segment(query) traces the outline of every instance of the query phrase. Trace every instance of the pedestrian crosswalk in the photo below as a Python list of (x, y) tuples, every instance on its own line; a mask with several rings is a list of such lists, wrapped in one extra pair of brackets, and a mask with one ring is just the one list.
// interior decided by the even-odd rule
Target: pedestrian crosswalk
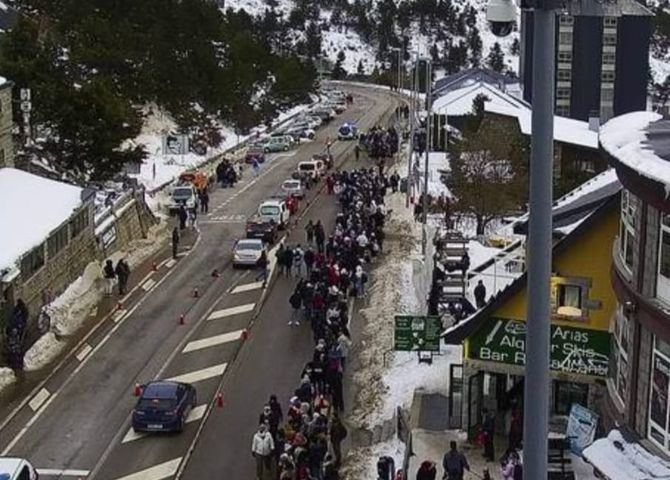
[(235, 341), (240, 339), (242, 334), (243, 330), (234, 331), (202, 339), (189, 342), (182, 351), (182, 353), (186, 353), (203, 349)]
[(248, 304), (227, 308), (221, 310), (215, 311), (208, 317), (208, 320), (215, 320), (235, 315), (246, 313), (252, 311), (256, 305), (253, 303)]
[(172, 477), (177, 471), (183, 457), (179, 457), (171, 460), (137, 472), (129, 475), (117, 478), (117, 480), (161, 480)]
[(168, 378), (167, 381), (186, 383), (195, 383), (219, 376), (223, 375), (227, 367), (227, 363), (220, 364), (194, 371)]
[(204, 217), (204, 219), (199, 223), (245, 223), (247, 218), (245, 215), (218, 215), (214, 212)]

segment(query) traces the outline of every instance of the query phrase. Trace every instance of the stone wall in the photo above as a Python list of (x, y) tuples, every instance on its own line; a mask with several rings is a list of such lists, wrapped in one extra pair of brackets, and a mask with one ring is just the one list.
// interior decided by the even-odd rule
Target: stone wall
[(14, 166), (14, 149), (12, 131), (13, 124), (12, 113), (12, 84), (8, 82), (0, 88), (0, 167), (10, 167)]

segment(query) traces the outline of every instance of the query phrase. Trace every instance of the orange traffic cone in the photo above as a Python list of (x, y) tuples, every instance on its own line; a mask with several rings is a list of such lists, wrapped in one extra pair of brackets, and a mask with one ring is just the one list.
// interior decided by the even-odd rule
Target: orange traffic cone
[(180, 325), (184, 325), (185, 323), (185, 315), (183, 314), (181, 314), (179, 319), (179, 323)]
[(250, 334), (248, 329), (243, 329), (241, 333), (241, 339), (244, 341), (248, 340)]
[(218, 408), (222, 408), (224, 405), (224, 397), (222, 392), (218, 392), (217, 395), (216, 400), (216, 404)]
[(134, 387), (133, 394), (134, 396), (139, 397), (141, 393), (141, 387), (139, 383), (136, 383)]
[(152, 265), (152, 269), (153, 271), (157, 271), (158, 269), (158, 265), (156, 261), (153, 261)]

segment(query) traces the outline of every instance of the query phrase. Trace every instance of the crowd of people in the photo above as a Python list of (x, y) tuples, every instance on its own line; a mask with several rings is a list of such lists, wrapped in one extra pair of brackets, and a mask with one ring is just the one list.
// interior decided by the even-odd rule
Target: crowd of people
[(272, 396), (260, 416), (260, 426), (253, 439), (252, 452), (256, 460), (257, 480), (336, 480), (342, 456), (340, 445), (348, 433), (338, 416), (344, 409), (342, 378), (351, 342), (349, 329), (348, 298), (364, 297), (368, 274), (365, 269), (383, 249), (385, 212), (384, 201), (389, 180), (372, 168), (332, 174), (333, 192), (339, 200), (341, 212), (337, 215), (332, 233), (326, 237), (324, 225), (320, 221), (308, 223), (305, 229), (305, 244), (279, 248), (276, 254), (280, 274), (295, 281), (295, 288), (289, 300), (292, 313), (288, 323), (297, 327), (303, 322), (310, 324), (315, 344), (313, 354), (306, 364), (285, 416), (276, 397)]
[(399, 139), (397, 131), (392, 127), (385, 129), (378, 127), (374, 127), (365, 134), (361, 134), (359, 138), (359, 142), (371, 159), (380, 159), (391, 158), (398, 150), (398, 141)]
[(216, 167), (216, 177), (217, 181), (221, 186), (222, 188), (233, 187), (241, 176), (241, 162), (233, 163), (228, 158), (224, 158)]

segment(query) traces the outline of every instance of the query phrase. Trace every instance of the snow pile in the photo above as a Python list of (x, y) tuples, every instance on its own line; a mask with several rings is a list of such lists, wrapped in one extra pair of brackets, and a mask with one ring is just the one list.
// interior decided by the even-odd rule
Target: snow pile
[(604, 438), (597, 440), (590, 446), (583, 451), (584, 458), (588, 461), (608, 478), (612, 480), (646, 480), (650, 479), (665, 480), (670, 479), (670, 464), (659, 457), (655, 456), (643, 448), (640, 444), (627, 442), (618, 430), (614, 429)]
[(657, 155), (647, 143), (649, 136), (647, 129), (652, 123), (661, 119), (662, 115), (652, 112), (634, 112), (613, 118), (600, 128), (600, 143), (603, 148), (618, 161), (634, 170), (639, 174), (666, 185), (666, 191), (670, 185), (670, 163)]
[(40, 337), (26, 353), (24, 357), (24, 367), (26, 371), (33, 371), (38, 370), (46, 366), (54, 360), (63, 350), (68, 343), (64, 340), (60, 340), (54, 332), (48, 332)]
[(49, 234), (65, 222), (82, 203), (81, 196), (82, 188), (48, 179), (12, 168), (1, 168), (0, 173), (0, 223), (6, 231), (0, 238), (0, 271), (13, 267), (20, 257), (46, 240)]
[(372, 446), (353, 450), (348, 454), (346, 463), (342, 468), (340, 473), (342, 480), (353, 480), (374, 479), (378, 478), (377, 469), (377, 462), (380, 456), (388, 456), (394, 459), (396, 471), (402, 468), (404, 460), (406, 447), (404, 443), (398, 439), (395, 438), (386, 442), (378, 443)]
[(331, 26), (329, 30), (322, 31), (322, 50), (331, 63), (335, 64), (340, 51), (344, 51), (345, 57), (342, 65), (345, 71), (351, 74), (357, 73), (357, 69), (360, 61), (363, 67), (364, 74), (371, 74), (376, 64), (375, 59), (376, 53), (373, 47), (363, 41), (359, 34), (352, 30), (344, 28), (338, 31), (337, 27)]
[(0, 367), (0, 393), (2, 390), (16, 381), (16, 376), (13, 370), (9, 368), (5, 367)]

